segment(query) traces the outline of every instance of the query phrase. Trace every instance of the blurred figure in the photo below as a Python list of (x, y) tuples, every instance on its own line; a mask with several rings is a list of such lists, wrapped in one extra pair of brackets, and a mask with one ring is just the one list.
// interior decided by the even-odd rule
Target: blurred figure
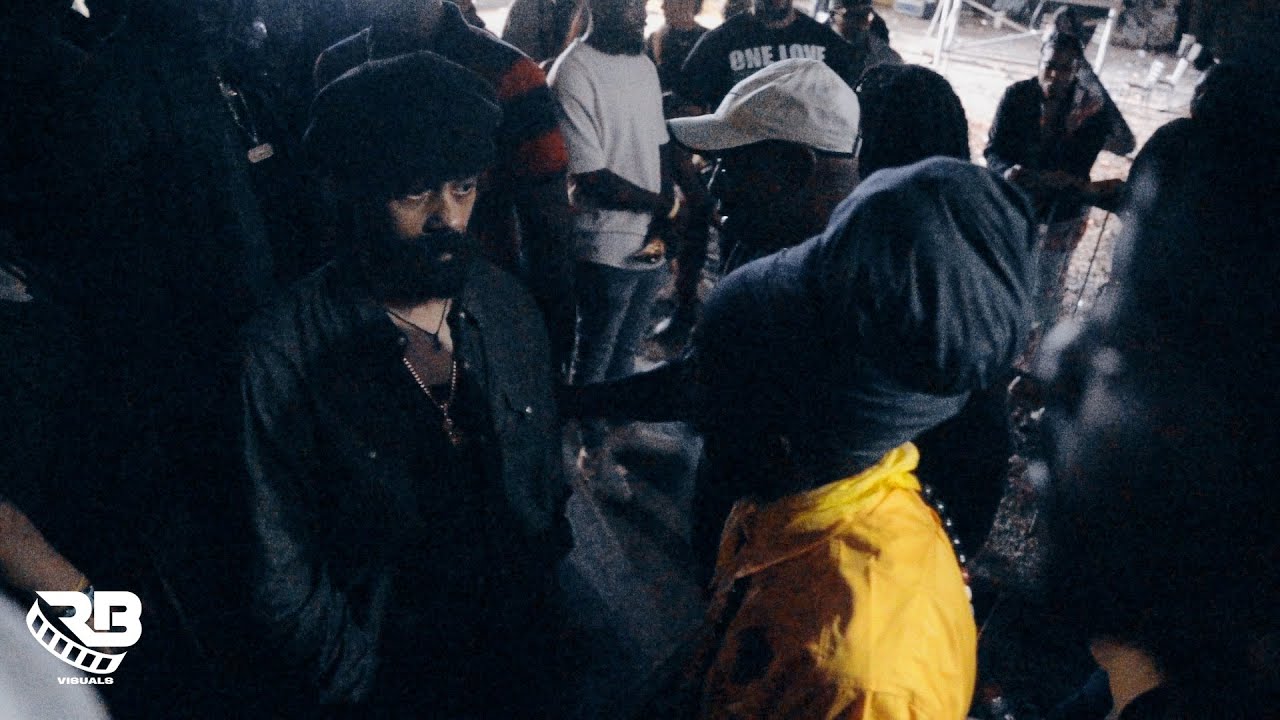
[(565, 186), (568, 157), (558, 123), (556, 101), (548, 89), (544, 73), (530, 59), (487, 32), (468, 24), (457, 6), (443, 0), (364, 0), (372, 25), (328, 48), (315, 62), (315, 84), (317, 90), (363, 62), (420, 50), (435, 52), (481, 75), (497, 89), (504, 116), (494, 135), (499, 148), (499, 160), (484, 177), (472, 229), (488, 260), (522, 279), (538, 301), (548, 325), (558, 368), (567, 366), (573, 345), (574, 319), (570, 221)]
[(30, 186), (40, 196), (27, 209), (47, 222), (37, 231), (17, 235), (35, 297), (65, 311), (66, 322), (55, 325), (58, 336), (80, 341), (83, 372), (73, 377), (83, 399), (85, 433), (46, 438), (51, 443), (78, 445), (86, 454), (74, 494), (82, 501), (79, 534), (95, 528), (89, 553), (58, 541), (56, 531), (38, 520), (37, 525), (95, 583), (136, 592), (142, 599), (148, 630), (132, 651), (109, 698), (119, 715), (130, 717), (204, 716), (232, 698), (251, 712), (253, 666), (244, 660), (244, 555), (248, 526), (235, 471), (236, 335), (243, 320), (274, 290), (272, 248), (241, 128), (218, 88), (241, 18), (229, 3), (131, 2), (123, 26), (100, 43), (76, 76), (48, 130), (52, 139)]
[(568, 45), (575, 21), (587, 3), (577, 0), (513, 0), (501, 36), (503, 41), (519, 49), (537, 63), (542, 64), (546, 61), (555, 59)]
[[(562, 127), (568, 148), (575, 217), (576, 282), (578, 320), (573, 382), (580, 385), (631, 375), (639, 343), (648, 329), (654, 299), (662, 279), (665, 248), (649, 241), (661, 237), (680, 209), (666, 158), (668, 135), (663, 117), (661, 91), (655, 66), (644, 54), (644, 0), (594, 0), (590, 6), (590, 30), (586, 36), (574, 41), (552, 68), (549, 82), (562, 107)], [(629, 501), (633, 493), (605, 447), (607, 429), (603, 423), (590, 421), (583, 424), (583, 445), (579, 455), (579, 468), (593, 488), (610, 500)]]
[(702, 0), (663, 0), (664, 25), (645, 39), (646, 52), (657, 68), (661, 87), (665, 92), (673, 89), (677, 77), (691, 50), (708, 29), (696, 22), (696, 15), (702, 11)]
[(1280, 311), (1274, 290), (1280, 230), (1271, 202), (1280, 186), (1274, 158), (1280, 150), (1273, 129), (1280, 118), (1273, 96), (1239, 92), (1242, 87), (1275, 86), (1275, 66), (1244, 62), (1212, 70), (1190, 120), (1177, 120), (1157, 131), (1135, 160), (1116, 258), (1117, 291), (1084, 326), (1058, 329), (1048, 340), (1037, 372), (1049, 382), (1047, 420), (1054, 505), (1050, 521), (1049, 598), (1085, 639), (1108, 678), (1114, 716), (1127, 720), (1155, 718), (1271, 718), (1280, 704), (1280, 626), (1273, 609), (1280, 603), (1279, 541), (1275, 531), (1280, 498), (1273, 479), (1278, 443), (1273, 416), (1277, 403), (1275, 318)]
[[(854, 49), (852, 75), (856, 78), (862, 78), (867, 69), (883, 64), (899, 64), (903, 62), (901, 56), (889, 47), (888, 39), (875, 30), (877, 20), (883, 25), (870, 0), (835, 0), (831, 7), (828, 25), (839, 35), (851, 44)], [(887, 36), (887, 28), (883, 28), (883, 33)]]

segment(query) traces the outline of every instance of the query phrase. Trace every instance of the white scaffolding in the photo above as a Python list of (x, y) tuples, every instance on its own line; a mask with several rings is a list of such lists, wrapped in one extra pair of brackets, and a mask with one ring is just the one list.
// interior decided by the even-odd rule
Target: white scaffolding
[[(931, 21), (928, 32), (929, 37), (936, 37), (934, 65), (940, 67), (951, 53), (965, 53), (975, 48), (1009, 42), (1039, 35), (1038, 29), (1027, 27), (1009, 20), (1001, 13), (996, 12), (974, 0), (941, 0)], [(958, 37), (959, 18), (962, 8), (966, 5), (1014, 29), (1013, 32), (996, 37), (977, 40), (964, 40)], [(1123, 0), (1068, 0), (1062, 4), (1083, 7), (1108, 8), (1108, 14), (1099, 39), (1099, 47), (1093, 63), (1094, 70), (1099, 73), (1103, 66), (1115, 24), (1123, 5)], [(1038, 16), (1045, 0), (1041, 0), (1033, 17)]]

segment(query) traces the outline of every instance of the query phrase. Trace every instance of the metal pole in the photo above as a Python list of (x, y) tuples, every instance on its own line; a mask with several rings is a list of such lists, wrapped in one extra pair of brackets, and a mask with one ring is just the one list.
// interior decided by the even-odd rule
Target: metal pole
[(1114, 4), (1109, 11), (1100, 41), (1098, 50), (1093, 64), (1095, 71), (1100, 74), (1102, 70), (1111, 38), (1115, 23), (1119, 14), (1119, 8)]
[(1107, 223), (1112, 214), (1109, 210), (1104, 218), (1095, 241), (1095, 248), (1092, 253), (1085, 277), (1078, 293), (1077, 300), (1073, 307), (1071, 317), (1074, 319), (1081, 306), (1085, 292), (1093, 270)]

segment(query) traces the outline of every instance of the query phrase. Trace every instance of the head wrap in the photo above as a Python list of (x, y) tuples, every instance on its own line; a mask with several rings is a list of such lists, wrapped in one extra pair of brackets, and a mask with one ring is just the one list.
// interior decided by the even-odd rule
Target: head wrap
[(713, 408), (706, 422), (723, 427), (788, 434), (798, 461), (812, 479), (828, 481), (865, 468), (890, 449), (960, 412), (969, 392), (1002, 377), (1024, 345), (1028, 330), (1035, 226), (1029, 206), (1018, 191), (993, 172), (959, 160), (938, 158), (881, 172), (862, 184), (836, 209), (825, 233), (802, 244), (750, 264), (727, 276), (708, 300), (695, 348), (710, 368), (703, 373)]
[(307, 151), (320, 170), (350, 194), (381, 199), (402, 195), (449, 180), (472, 176), (492, 165), (496, 153), (494, 135), (502, 115), (491, 86), (476, 74), (434, 53), (422, 51), (383, 60), (370, 61), (350, 70), (320, 90), (311, 108), (311, 121), (303, 140)]

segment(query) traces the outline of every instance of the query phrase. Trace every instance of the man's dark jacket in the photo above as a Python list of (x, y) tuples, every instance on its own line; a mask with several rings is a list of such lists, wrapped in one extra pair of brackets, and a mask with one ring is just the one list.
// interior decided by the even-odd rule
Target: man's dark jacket
[[(431, 529), (414, 498), (432, 479), (411, 476), (407, 455), (421, 429), (398, 424), (385, 392), (416, 391), (411, 382), (390, 385), (407, 341), (363, 287), (353, 263), (339, 260), (299, 283), (281, 302), (255, 319), (248, 329), (242, 381), (245, 405), (244, 454), (253, 491), (255, 612), (271, 641), (271, 650), (322, 703), (355, 703), (368, 694), (376, 672), (380, 632), (395, 632), (395, 607), (413, 599), (389, 596), (394, 567), (405, 560), (400, 551)], [(454, 339), (462, 372), (480, 384), (487, 398), (491, 452), (484, 458), (484, 481), (503, 499), (490, 513), (521, 537), (548, 574), (570, 545), (563, 512), (567, 491), (560, 465), (558, 420), (552, 394), (550, 356), (545, 328), (532, 300), (513, 278), (483, 261), (475, 261), (455, 309)], [(470, 542), (461, 538), (441, 538), (445, 542)]]
[[(983, 153), (989, 169), (1002, 174), (1017, 164), (1034, 171), (1061, 171), (1087, 182), (1098, 155), (1106, 148), (1114, 123), (1124, 121), (1112, 107), (1094, 114), (1073, 132), (1065, 133), (1056, 144), (1047, 144), (1042, 137), (1041, 124), (1044, 100), (1038, 79), (1032, 78), (1014, 84), (1007, 88), (999, 104), (989, 132), (988, 144)], [(1065, 194), (1034, 194), (1033, 199), (1042, 221), (1054, 222), (1078, 216), (1084, 205)], [(1126, 149), (1111, 148), (1123, 152), (1131, 151), (1131, 146)]]

